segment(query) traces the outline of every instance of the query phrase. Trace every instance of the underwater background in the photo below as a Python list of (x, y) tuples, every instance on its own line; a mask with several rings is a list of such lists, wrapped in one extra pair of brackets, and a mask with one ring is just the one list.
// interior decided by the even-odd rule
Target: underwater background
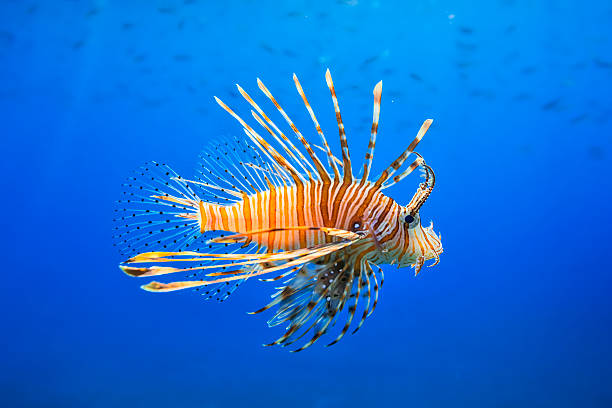
[[(0, 404), (4, 407), (182, 407), (279, 406), (304, 407), (373, 406), (449, 407), (612, 407), (612, 263), (611, 259), (612, 5), (607, 1), (382, 1), (70, 1), (0, 1), (0, 120), (2, 188)], [(238, 83), (262, 101), (254, 80), (261, 77), (305, 135), (314, 140), (318, 138), (290, 77), (296, 72), (337, 155), (339, 151), (333, 107), (323, 76), (327, 67), (332, 72), (356, 169), (365, 152), (372, 119), (372, 89), (377, 81), (384, 80), (381, 118), (373, 175), (384, 169), (411, 140), (426, 117), (435, 121), (418, 149), (437, 173), (436, 189), (420, 213), (426, 225), (432, 219), (446, 249), (439, 265), (414, 277), (413, 269), (384, 266), (386, 280), (375, 312), (358, 333), (327, 349), (322, 341), (300, 354), (260, 346), (280, 336), (282, 328), (267, 328), (266, 316), (245, 314), (264, 305), (274, 291), (272, 283), (249, 281), (222, 305), (192, 293), (151, 294), (138, 288), (147, 282), (126, 276), (116, 267), (122, 259), (112, 244), (113, 212), (125, 178), (147, 160), (163, 161), (182, 174), (193, 175), (200, 150), (217, 138), (243, 134), (238, 125), (213, 102), (214, 94), (233, 106), (245, 107), (233, 84)], [(387, 192), (402, 205), (408, 203), (420, 180), (415, 174)]]

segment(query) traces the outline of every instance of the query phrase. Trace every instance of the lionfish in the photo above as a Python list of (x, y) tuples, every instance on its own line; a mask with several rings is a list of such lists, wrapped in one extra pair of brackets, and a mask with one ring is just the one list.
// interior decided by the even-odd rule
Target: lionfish
[[(434, 260), (430, 266), (436, 265), (443, 250), (440, 238), (433, 230), (433, 225), (422, 227), (419, 212), (435, 186), (435, 173), (420, 154), (414, 150), (432, 123), (431, 119), (426, 120), (408, 147), (375, 180), (370, 178), (380, 113), (382, 81), (375, 86), (372, 128), (361, 177), (354, 177), (345, 131), (331, 75), (327, 69), (326, 80), (334, 105), (342, 154), (341, 160), (333, 154), (296, 75), (293, 80), (321, 140), (321, 146), (313, 145), (304, 137), (261, 80), (257, 79), (258, 87), (277, 109), (307, 153), (308, 159), (267, 115), (243, 88), (237, 85), (238, 91), (250, 105), (252, 117), (266, 133), (264, 137), (216, 96), (215, 101), (241, 125), (246, 137), (222, 141), (205, 150), (195, 179), (185, 179), (164, 164), (148, 162), (125, 183), (126, 190), (116, 210), (115, 242), (124, 256), (131, 256), (119, 266), (126, 274), (136, 277), (157, 276), (185, 272), (188, 278), (167, 283), (151, 282), (141, 287), (149, 292), (166, 292), (192, 288), (222, 302), (243, 282), (253, 277), (269, 282), (282, 281), (269, 303), (252, 314), (274, 309), (276, 314), (268, 321), (268, 326), (287, 325), (284, 335), (268, 345), (288, 346), (307, 336), (294, 351), (301, 351), (310, 346), (340, 321), (345, 323), (329, 345), (335, 344), (348, 332), (358, 308), (362, 316), (352, 333), (358, 330), (375, 309), (384, 280), (380, 263), (414, 267), (416, 276), (427, 260)], [(402, 207), (382, 191), (401, 181), (417, 168), (421, 168), (423, 179), (409, 203)], [(326, 156), (326, 166), (315, 153), (315, 148)], [(411, 154), (415, 159), (399, 173)]]

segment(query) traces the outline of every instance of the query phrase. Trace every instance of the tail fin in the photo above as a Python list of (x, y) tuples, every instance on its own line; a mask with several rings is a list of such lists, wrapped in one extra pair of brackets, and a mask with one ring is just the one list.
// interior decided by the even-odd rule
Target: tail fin
[[(222, 231), (201, 229), (201, 208), (208, 206), (220, 206), (231, 200), (232, 191), (207, 182), (204, 173), (198, 182), (184, 179), (166, 165), (154, 162), (147, 162), (135, 174), (127, 179), (121, 199), (117, 201), (114, 220), (114, 243), (119, 249), (120, 253), (128, 258), (132, 258), (144, 252), (159, 251), (172, 251), (176, 252), (191, 251), (199, 252), (205, 248), (207, 252), (216, 254), (233, 253), (239, 251), (244, 254), (258, 251), (257, 245), (246, 246), (242, 243), (232, 245), (225, 243), (214, 244), (209, 240), (222, 235)], [(196, 287), (194, 291), (199, 291), (207, 299), (215, 299), (221, 302), (226, 300), (246, 278), (230, 282), (224, 282), (202, 288)], [(258, 271), (257, 266), (246, 266), (243, 271)], [(197, 270), (187, 276), (192, 278), (198, 275)], [(206, 263), (199, 263), (200, 268)]]
[(188, 248), (200, 235), (200, 214), (199, 210), (200, 200), (190, 185), (189, 181), (183, 179), (175, 172), (164, 164), (149, 162), (143, 165), (135, 174), (127, 179), (121, 199), (117, 201), (114, 217), (114, 245), (118, 247), (121, 254), (130, 257), (139, 253), (157, 250), (165, 250), (180, 251)]

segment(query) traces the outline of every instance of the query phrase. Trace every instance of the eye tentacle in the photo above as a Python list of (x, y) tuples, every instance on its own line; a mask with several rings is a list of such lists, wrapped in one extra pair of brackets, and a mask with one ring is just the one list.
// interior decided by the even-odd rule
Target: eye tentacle
[(408, 205), (409, 213), (410, 215), (415, 216), (419, 211), (422, 206), (428, 198), (432, 191), (435, 185), (435, 174), (432, 168), (424, 161), (419, 153), (412, 152), (422, 159), (420, 165), (424, 171), (425, 177), (425, 182), (420, 183), (419, 187)]

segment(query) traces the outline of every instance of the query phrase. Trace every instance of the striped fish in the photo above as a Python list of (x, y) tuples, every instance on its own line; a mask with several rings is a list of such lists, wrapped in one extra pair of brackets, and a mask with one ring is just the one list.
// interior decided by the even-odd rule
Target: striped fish
[[(433, 230), (433, 224), (422, 227), (419, 212), (435, 186), (435, 174), (419, 153), (414, 150), (432, 123), (431, 119), (426, 120), (408, 147), (376, 178), (370, 178), (379, 120), (382, 86), (380, 81), (374, 88), (373, 124), (361, 175), (358, 179), (353, 174), (349, 148), (331, 75), (328, 69), (326, 79), (335, 109), (341, 148), (341, 159), (333, 154), (296, 75), (293, 80), (320, 138), (320, 146), (311, 143), (301, 133), (265, 85), (258, 79), (258, 86), (287, 123), (295, 137), (286, 135), (242, 87), (237, 89), (250, 106), (252, 118), (261, 129), (255, 129), (217, 97), (215, 101), (240, 124), (246, 137), (222, 141), (204, 150), (197, 176), (186, 180), (163, 163), (149, 162), (127, 180), (115, 217), (115, 243), (128, 259), (119, 266), (128, 275), (138, 277), (184, 274), (185, 278), (163, 283), (154, 281), (141, 287), (149, 292), (166, 292), (192, 288), (208, 297), (223, 301), (243, 282), (254, 277), (267, 282), (282, 282), (268, 304), (253, 313), (275, 310), (269, 325), (285, 324), (286, 330), (282, 336), (268, 345), (288, 346), (297, 343), (293, 352), (307, 348), (338, 324), (338, 334), (328, 345), (334, 344), (346, 334), (355, 320), (354, 334), (374, 311), (384, 279), (381, 263), (413, 267), (417, 275), (427, 260), (436, 265), (443, 250), (440, 238)], [(423, 178), (410, 202), (403, 207), (382, 191), (401, 181), (416, 169), (421, 169)], [(323, 161), (316, 153), (322, 152)]]

